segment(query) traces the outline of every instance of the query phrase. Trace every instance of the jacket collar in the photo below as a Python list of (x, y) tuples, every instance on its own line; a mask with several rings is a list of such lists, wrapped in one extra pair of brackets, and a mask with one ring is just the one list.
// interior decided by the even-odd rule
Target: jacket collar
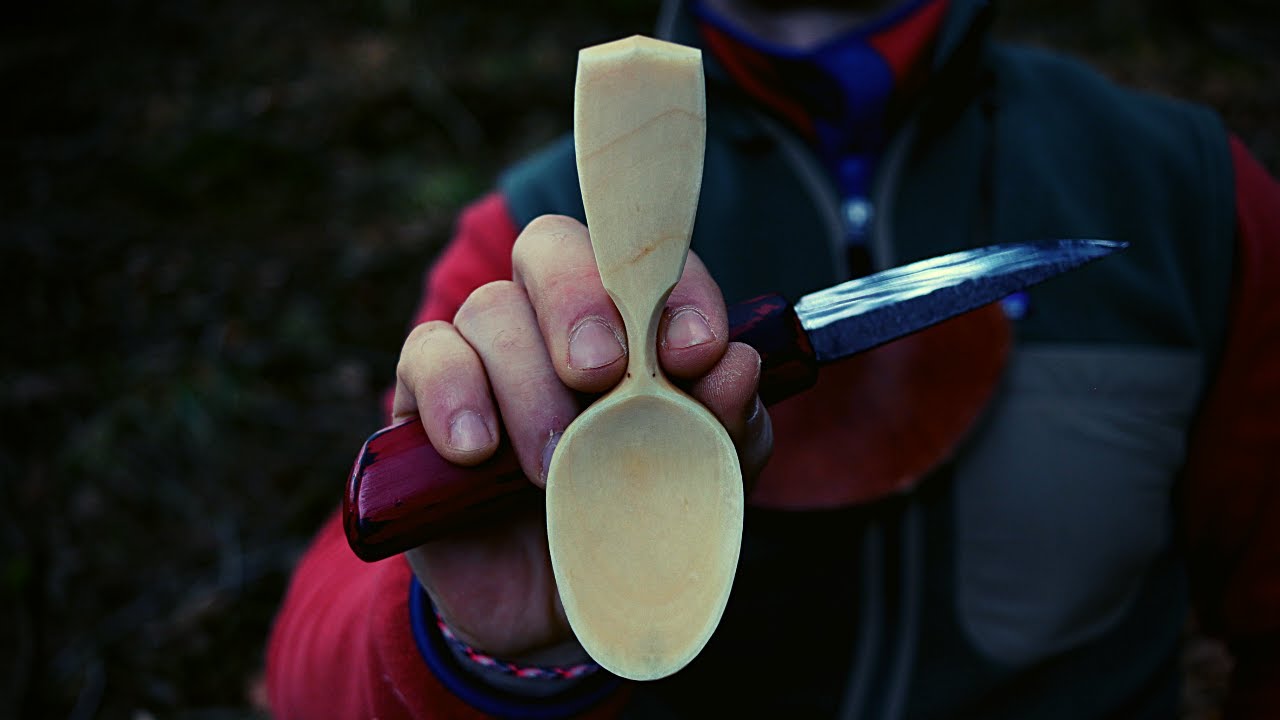
[[(959, 61), (964, 61), (967, 48), (984, 39), (994, 10), (995, 0), (950, 0), (946, 16), (939, 32), (932, 68), (937, 72)], [(690, 0), (663, 0), (659, 16), (656, 34), (659, 38), (689, 46), (701, 47), (700, 37), (688, 6)], [(708, 76), (720, 81), (727, 80), (723, 70), (708, 57), (707, 64)]]
[[(989, 27), (994, 14), (996, 0), (950, 0), (935, 47), (931, 73), (916, 102), (915, 115), (926, 120), (925, 125), (932, 129), (939, 123), (946, 124), (953, 111), (966, 105), (974, 95), (980, 76), (979, 69), (986, 45)], [(753, 104), (709, 51), (703, 56), (709, 103), (718, 96), (728, 103), (719, 107), (720, 127), (731, 137), (742, 143), (772, 142), (774, 133), (763, 130), (756, 113), (746, 111)], [(663, 0), (655, 33), (656, 37), (688, 46), (703, 48), (703, 42), (688, 0)]]

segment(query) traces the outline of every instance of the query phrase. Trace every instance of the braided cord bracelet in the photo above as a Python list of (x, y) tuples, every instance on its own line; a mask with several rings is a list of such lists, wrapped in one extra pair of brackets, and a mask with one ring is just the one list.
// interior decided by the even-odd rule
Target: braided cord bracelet
[(522, 665), (499, 659), (475, 649), (458, 638), (448, 626), (437, 611), (435, 615), (437, 627), (443, 637), (452, 649), (486, 670), (524, 679), (551, 680), (571, 680), (589, 676), (600, 670), (600, 666), (594, 662), (588, 662), (564, 666), (544, 666)]

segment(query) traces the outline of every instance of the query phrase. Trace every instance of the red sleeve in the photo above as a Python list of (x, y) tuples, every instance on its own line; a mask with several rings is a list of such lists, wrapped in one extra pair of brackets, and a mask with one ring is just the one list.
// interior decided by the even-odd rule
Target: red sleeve
[(1226, 638), (1236, 659), (1227, 716), (1247, 718), (1280, 718), (1280, 290), (1280, 187), (1234, 137), (1231, 150), (1236, 179), (1238, 248), (1228, 338), (1215, 383), (1210, 390), (1191, 440), (1184, 497), (1185, 525), (1194, 595), (1205, 626)]
[[(445, 688), (430, 672), (415, 643), (410, 624), (409, 596), (413, 581), (409, 566), (400, 556), (370, 565), (361, 561), (348, 549), (338, 513), (323, 526), (294, 572), (290, 586), (277, 616), (267, 648), (267, 692), (273, 718), (352, 718), (408, 719), (413, 718), (481, 718), (485, 716)], [(415, 320), (450, 319), (473, 289), (490, 281), (511, 277), (511, 251), (517, 232), (503, 198), (493, 193), (462, 212), (455, 236), (429, 273), (426, 291)], [(621, 691), (590, 712), (591, 717), (614, 716), (627, 696)]]
[(358, 560), (346, 545), (338, 514), (326, 523), (299, 564), (276, 621), (267, 651), (267, 686), (272, 715), (280, 720), (326, 718), (484, 718), (440, 685), (428, 671), (414, 643), (409, 624), (408, 604), (411, 575), (408, 564), (398, 557), (370, 565)]

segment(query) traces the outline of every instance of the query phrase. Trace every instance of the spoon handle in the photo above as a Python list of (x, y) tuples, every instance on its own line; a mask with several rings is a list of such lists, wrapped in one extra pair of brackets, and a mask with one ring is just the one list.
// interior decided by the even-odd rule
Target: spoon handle
[(665, 300), (681, 275), (689, 247), (701, 184), (705, 144), (705, 92), (700, 51), (638, 35), (580, 51), (575, 96), (574, 132), (579, 179), (588, 228), (603, 284), (621, 313), (628, 334), (629, 376), (657, 378), (656, 345), (657, 320)]

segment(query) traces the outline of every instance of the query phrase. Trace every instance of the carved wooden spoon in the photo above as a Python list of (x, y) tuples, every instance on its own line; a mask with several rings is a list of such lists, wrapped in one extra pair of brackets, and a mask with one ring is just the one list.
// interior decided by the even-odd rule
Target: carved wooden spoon
[(546, 490), (547, 530), (554, 573), (570, 624), (587, 652), (601, 665), (619, 676), (640, 680), (662, 678), (682, 668), (703, 648), (721, 618), (737, 566), (742, 531), (743, 487), (736, 451), (724, 428), (707, 409), (673, 386), (658, 369), (656, 331), (665, 300), (680, 277), (688, 250), (701, 182), (705, 141), (705, 102), (701, 54), (696, 50), (639, 36), (585, 49), (580, 53), (575, 98), (575, 135), (577, 162), (588, 227), (603, 283), (619, 310), (626, 327), (629, 354), (626, 378), (573, 422), (563, 435), (550, 465)]

